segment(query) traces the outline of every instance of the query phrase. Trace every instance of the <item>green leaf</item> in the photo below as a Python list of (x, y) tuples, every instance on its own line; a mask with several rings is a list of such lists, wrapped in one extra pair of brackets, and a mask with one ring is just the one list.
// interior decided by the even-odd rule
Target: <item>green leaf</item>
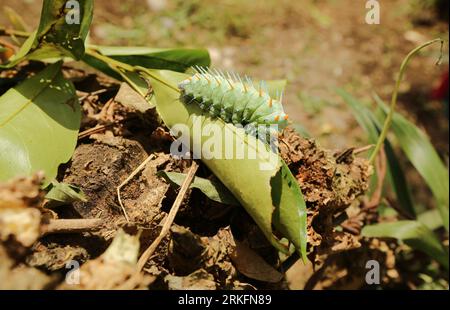
[[(140, 66), (153, 69), (159, 69), (170, 70), (180, 72), (184, 72), (192, 66), (197, 65), (206, 67), (210, 65), (210, 57), (208, 51), (203, 49), (169, 48), (164, 49), (158, 48), (136, 47), (120, 47), (98, 46), (93, 45), (88, 47), (98, 52), (115, 60), (135, 66)], [(109, 65), (89, 55), (85, 55), (83, 60), (90, 65), (108, 75), (122, 81), (120, 74), (110, 68)]]
[(0, 97), (0, 180), (3, 181), (19, 175), (30, 175), (39, 170), (44, 170), (46, 178), (45, 185), (55, 178), (59, 164), (67, 162), (71, 157), (76, 145), (81, 116), (79, 103), (73, 86), (69, 81), (65, 80), (61, 72), (61, 62), (49, 66), (41, 72), (23, 82), (16, 87), (9, 90)]
[[(197, 188), (210, 199), (222, 203), (236, 206), (240, 205), (239, 203), (229, 191), (221, 182), (207, 179), (195, 176), (191, 184), (190, 188)], [(181, 186), (186, 176), (186, 174), (174, 172), (159, 171), (157, 174), (165, 179), (170, 182), (179, 186)]]
[[(412, 216), (416, 214), (412, 200), (411, 191), (406, 180), (404, 172), (389, 140), (386, 138), (384, 145), (384, 150), (386, 155), (388, 167), (387, 174), (387, 178), (396, 196), (400, 206), (404, 212)], [(338, 89), (337, 92), (343, 98), (345, 102), (350, 108), (358, 123), (364, 130), (367, 134), (369, 143), (376, 144), (381, 130), (381, 126), (372, 112), (343, 89)], [(376, 181), (372, 181), (372, 184), (376, 184)]]
[[(436, 200), (437, 207), (443, 220), (444, 226), (448, 232), (449, 226), (449, 176), (447, 168), (438, 155), (425, 133), (399, 113), (394, 113), (391, 126), (399, 144), (409, 160), (420, 174), (431, 190)], [(377, 95), (375, 98), (378, 104), (386, 115), (388, 108)]]
[(68, 56), (77, 60), (81, 59), (85, 52), (84, 42), (88, 32), (92, 20), (93, 12), (93, 0), (87, 0), (67, 1), (65, 0), (44, 0), (41, 15), (39, 27), (38, 27), (36, 39), (33, 45), (34, 52), (28, 57), (31, 59), (38, 59), (56, 57)]
[(61, 205), (68, 204), (79, 201), (86, 202), (87, 198), (81, 189), (73, 185), (65, 183), (61, 183), (54, 180), (47, 188), (48, 191), (45, 198), (51, 201), (47, 205), (47, 207), (55, 207)]
[[(157, 104), (156, 108), (165, 124), (172, 129), (179, 124), (188, 125), (190, 133), (186, 142), (192, 145), (192, 150), (201, 150), (206, 141), (213, 141), (220, 145), (224, 144), (222, 137), (231, 136), (230, 144), (239, 145), (247, 155), (249, 150), (255, 151), (255, 158), (238, 159), (234, 156), (227, 160), (223, 152), (221, 159), (217, 158), (208, 159), (203, 156), (202, 160), (206, 165), (230, 191), (252, 217), (268, 239), (278, 250), (286, 252), (287, 250), (274, 235), (272, 231), (272, 224), (279, 232), (287, 234), (286, 238), (293, 243), (304, 259), (306, 259), (306, 207), (297, 182), (280, 157), (271, 151), (259, 140), (247, 134), (242, 130), (217, 118), (212, 118), (202, 112), (198, 106), (182, 104), (179, 99), (180, 94), (177, 90), (177, 84), (189, 75), (168, 71), (147, 70), (154, 90)], [(214, 125), (221, 128), (221, 132), (211, 136), (202, 136), (199, 131), (209, 125)], [(261, 169), (263, 164), (265, 169)]]
[(386, 223), (381, 223), (373, 225), (365, 226), (362, 230), (361, 234), (366, 237), (389, 238), (395, 238), (403, 242), (413, 248), (424, 252), (444, 266), (448, 271), (449, 265), (449, 259), (448, 252), (443, 247), (433, 232), (420, 222), (416, 221), (396, 221), (398, 222)]
[(418, 215), (417, 220), (426, 226), (431, 230), (435, 230), (444, 226), (443, 225), (442, 219), (440, 215), (439, 210), (435, 209), (432, 210), (429, 210), (422, 213)]
[[(20, 62), (26, 59), (35, 60), (40, 60), (56, 58), (58, 59), (65, 56), (78, 60), (83, 57), (85, 50), (84, 42), (88, 33), (93, 14), (93, 0), (87, 0), (67, 1), (65, 0), (44, 0), (41, 13), (40, 22), (37, 30), (32, 33), (14, 56), (10, 58), (8, 63), (0, 66), (0, 68), (10, 68), (16, 65)], [(70, 4), (74, 4), (79, 6), (79, 13), (78, 18), (75, 18), (77, 9)]]
[(301, 246), (301, 256), (305, 262), (306, 260), (306, 250), (307, 231), (306, 220), (306, 204), (303, 198), (303, 196), (296, 180), (289, 169), (286, 164), (282, 160), (282, 166), (271, 180), (272, 198), (275, 208), (273, 216), (273, 222), (276, 229), (292, 243), (293, 243), (298, 250), (299, 243)]

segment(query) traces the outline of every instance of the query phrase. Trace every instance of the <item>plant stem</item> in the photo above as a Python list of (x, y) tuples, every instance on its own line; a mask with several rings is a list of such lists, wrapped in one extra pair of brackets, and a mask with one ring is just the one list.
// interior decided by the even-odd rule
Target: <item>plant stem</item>
[(369, 159), (369, 163), (373, 163), (384, 142), (391, 124), (397, 101), (400, 84), (402, 80), (408, 64), (412, 57), (424, 48), (437, 42), (441, 42), (441, 50), (445, 41), (439, 38), (427, 42), (417, 47), (410, 52), (404, 59), (400, 67), (399, 73), (396, 82), (394, 90), (391, 98), (390, 107), (389, 111), (384, 123), (382, 131), (378, 139), (376, 146)]
[(107, 56), (103, 55), (92, 49), (86, 49), (85, 53), (88, 55), (93, 57), (104, 62), (110, 66), (114, 69), (120, 69), (118, 68), (124, 69), (124, 70), (133, 72), (136, 69), (132, 66), (127, 64), (116, 60)]
[(179, 89), (175, 87), (168, 82), (162, 79), (157, 75), (153, 73), (150, 69), (144, 67), (138, 66), (132, 66), (128, 64), (119, 61), (107, 56), (103, 55), (92, 49), (87, 49), (85, 53), (89, 55), (108, 64), (112, 69), (119, 73), (122, 77), (126, 78), (120, 70), (121, 69), (131, 72), (142, 72), (172, 89), (175, 91), (179, 92)]

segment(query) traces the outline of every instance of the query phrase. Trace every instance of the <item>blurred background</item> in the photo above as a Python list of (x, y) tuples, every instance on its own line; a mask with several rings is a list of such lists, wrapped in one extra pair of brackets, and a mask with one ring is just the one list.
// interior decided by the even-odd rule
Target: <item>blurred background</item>
[[(438, 37), (448, 39), (448, 0), (401, 0), (379, 1), (381, 10), (380, 24), (369, 25), (365, 21), (368, 10), (365, 6), (366, 1), (342, 0), (248, 0), (244, 1), (238, 0), (96, 0), (93, 25), (90, 39), (90, 43), (110, 45), (141, 45), (155, 47), (206, 47), (210, 51), (213, 66), (251, 76), (255, 79), (288, 79), (285, 105), (291, 119), (327, 148), (341, 148), (360, 143), (360, 130), (351, 114), (335, 93), (335, 88), (342, 87), (361, 100), (370, 100), (374, 91), (387, 101), (390, 97), (398, 69), (403, 58), (411, 49), (428, 40)], [(444, 73), (448, 68), (448, 50), (445, 46), (444, 63), (440, 66), (434, 66), (440, 52), (436, 46), (425, 50), (411, 65), (401, 89), (400, 106), (414, 120), (425, 128), (438, 150), (444, 154), (448, 153), (448, 122), (442, 102), (430, 99), (434, 89), (438, 87)], [(32, 30), (38, 25), (41, 4), (41, 0), (22, 0), (14, 1), (0, 0), (1, 7), (9, 6), (19, 13)], [(8, 19), (2, 14), (0, 24), (8, 24)]]
[[(285, 96), (285, 107), (296, 127), (314, 137), (324, 148), (339, 149), (367, 145), (367, 136), (358, 125), (349, 108), (336, 93), (336, 88), (342, 88), (369, 106), (373, 105), (372, 98), (375, 92), (385, 101), (389, 101), (400, 64), (408, 52), (424, 42), (439, 37), (447, 40), (443, 50), (442, 64), (435, 66), (440, 54), (438, 44), (426, 49), (413, 59), (406, 73), (399, 97), (399, 109), (401, 113), (424, 129), (440, 154), (448, 162), (449, 140), (448, 103), (448, 39), (449, 35), (448, 14), (449, 0), (399, 0), (379, 1), (381, 10), (380, 24), (366, 24), (366, 1), (342, 0), (191, 0), (96, 0), (90, 43), (106, 45), (164, 47), (206, 47), (212, 56), (212, 66), (248, 75), (255, 79), (288, 79), (288, 85)], [(0, 0), (2, 9), (9, 7), (18, 12), (31, 30), (37, 27), (42, 2), (38, 0)], [(410, 164), (405, 162), (406, 170), (418, 203), (428, 204), (432, 196)], [(0, 25), (8, 25), (6, 14), (0, 14)]]

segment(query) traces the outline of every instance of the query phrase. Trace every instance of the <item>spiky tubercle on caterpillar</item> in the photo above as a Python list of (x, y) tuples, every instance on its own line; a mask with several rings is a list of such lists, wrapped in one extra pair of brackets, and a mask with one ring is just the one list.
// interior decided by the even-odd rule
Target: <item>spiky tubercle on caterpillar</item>
[(196, 67), (196, 74), (181, 82), (179, 86), (181, 94), (180, 98), (182, 102), (189, 104), (193, 102), (197, 103), (201, 109), (213, 117), (219, 117), (225, 122), (244, 127), (247, 133), (266, 139), (273, 136), (275, 133), (272, 125), (276, 125), (277, 130), (281, 130), (287, 126), (288, 122), (288, 115), (284, 112), (282, 104), (282, 94), (277, 98), (271, 98), (262, 81), (257, 90), (252, 81), (246, 77), (246, 82), (242, 81), (241, 77), (234, 74), (225, 76), (222, 72), (207, 70), (200, 67)]

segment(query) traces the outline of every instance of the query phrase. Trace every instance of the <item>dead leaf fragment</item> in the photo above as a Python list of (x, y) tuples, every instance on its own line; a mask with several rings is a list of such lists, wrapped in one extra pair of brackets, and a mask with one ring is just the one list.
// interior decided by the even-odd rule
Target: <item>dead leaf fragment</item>
[(39, 289), (44, 289), (50, 286), (54, 279), (37, 269), (28, 267), (24, 265), (15, 266), (15, 262), (9, 257), (4, 247), (0, 245), (0, 290), (21, 290), (30, 289), (34, 290)]
[(203, 269), (200, 269), (187, 276), (181, 277), (171, 275), (167, 275), (164, 279), (168, 286), (169, 290), (216, 290), (216, 284), (214, 280), (214, 277)]
[(40, 236), (40, 232), (41, 214), (39, 210), (31, 208), (23, 209), (12, 209), (4, 208), (0, 210), (0, 237), (1, 241), (6, 241), (12, 236), (25, 247), (31, 246)]
[(283, 275), (266, 262), (259, 255), (246, 245), (242, 243), (235, 240), (236, 246), (235, 251), (231, 254), (231, 258), (237, 270), (246, 276), (253, 279), (265, 282), (274, 283), (280, 282), (283, 278)]
[(144, 113), (152, 107), (149, 102), (138, 93), (126, 83), (121, 83), (120, 88), (114, 100), (124, 106), (140, 112)]
[(120, 229), (117, 233), (113, 241), (109, 247), (101, 256), (94, 260), (89, 261), (79, 268), (79, 283), (67, 282), (67, 281), (58, 287), (60, 289), (80, 289), (84, 290), (95, 289), (107, 290), (108, 289), (147, 289), (148, 285), (156, 279), (152, 276), (144, 275), (138, 271), (136, 263), (139, 250), (139, 241), (138, 236), (130, 236)]
[(42, 180), (42, 174), (37, 174), (33, 176), (25, 178), (17, 178), (5, 183), (0, 184), (0, 240), (5, 241), (12, 237), (21, 244), (26, 247), (31, 246), (37, 240), (40, 235), (41, 213), (37, 208), (40, 204), (42, 200), (42, 194), (39, 186)]

